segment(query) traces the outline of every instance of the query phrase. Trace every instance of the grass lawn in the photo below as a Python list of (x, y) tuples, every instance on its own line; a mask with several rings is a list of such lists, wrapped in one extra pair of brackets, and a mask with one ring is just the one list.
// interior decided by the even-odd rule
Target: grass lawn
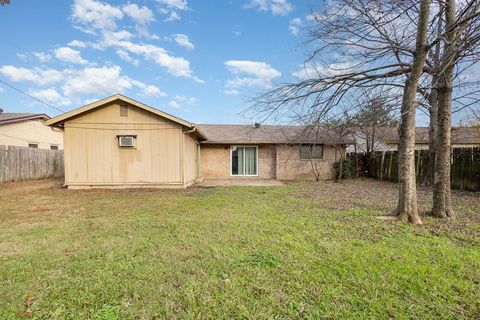
[[(2, 184), (0, 188), (0, 318), (69, 319), (242, 318), (269, 319), (299, 318), (358, 319), (480, 319), (480, 194), (455, 192), (453, 198), (458, 217), (453, 222), (424, 217), (425, 226), (417, 227), (397, 222), (385, 222), (374, 218), (393, 209), (397, 195), (396, 184), (368, 181), (294, 183), (279, 187), (194, 188), (186, 190), (100, 190), (76, 191), (61, 189), (59, 180)], [(421, 210), (426, 210), (430, 204), (430, 190), (420, 189)]]

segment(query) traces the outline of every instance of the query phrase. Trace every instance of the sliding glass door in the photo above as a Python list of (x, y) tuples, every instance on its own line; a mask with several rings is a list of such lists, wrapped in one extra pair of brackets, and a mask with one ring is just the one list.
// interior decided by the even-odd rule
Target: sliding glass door
[(258, 148), (255, 146), (232, 146), (231, 151), (231, 175), (236, 176), (257, 176), (257, 160), (258, 156), (257, 154)]

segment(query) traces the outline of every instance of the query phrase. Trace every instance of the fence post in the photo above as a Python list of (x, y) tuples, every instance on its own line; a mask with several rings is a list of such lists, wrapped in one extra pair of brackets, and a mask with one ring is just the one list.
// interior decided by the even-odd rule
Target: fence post
[(383, 170), (385, 154), (385, 150), (384, 152), (383, 150), (381, 159), (380, 172), (380, 180), (383, 180)]
[(0, 145), (0, 183), (6, 181), (6, 176), (7, 176), (6, 171), (7, 167), (6, 164), (7, 158), (6, 160), (7, 155), (7, 151), (6, 146), (2, 145)]

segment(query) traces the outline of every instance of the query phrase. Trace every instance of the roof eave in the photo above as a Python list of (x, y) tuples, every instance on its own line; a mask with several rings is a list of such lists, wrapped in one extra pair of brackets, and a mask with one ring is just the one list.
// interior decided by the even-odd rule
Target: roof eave
[(99, 107), (103, 105), (117, 100), (121, 100), (128, 103), (162, 117), (189, 128), (194, 128), (194, 124), (187, 121), (174, 116), (165, 112), (159, 110), (147, 105), (125, 96), (120, 94), (116, 94), (111, 96), (86, 105), (65, 113), (46, 121), (46, 125), (53, 126), (61, 127), (66, 120), (89, 111)]
[(21, 122), (30, 120), (43, 119), (50, 119), (50, 117), (48, 115), (44, 114), (35, 114), (37, 115), (32, 115), (20, 117), (4, 120), (0, 120), (0, 125), (4, 124), (8, 124)]

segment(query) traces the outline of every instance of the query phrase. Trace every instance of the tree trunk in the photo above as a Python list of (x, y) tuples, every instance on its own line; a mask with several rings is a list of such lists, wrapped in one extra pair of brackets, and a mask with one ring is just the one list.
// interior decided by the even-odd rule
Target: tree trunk
[(451, 118), (452, 88), (455, 60), (454, 43), (456, 39), (454, 27), (455, 21), (455, 0), (448, 0), (446, 3), (446, 20), (446, 30), (452, 30), (445, 35), (445, 43), (437, 89), (438, 95), (438, 134), (436, 144), (436, 155), (434, 189), (432, 215), (439, 217), (445, 218), (454, 216), (451, 204), (450, 171), (451, 143)]
[(342, 180), (343, 172), (343, 157), (341, 149), (340, 152), (340, 159), (339, 174), (338, 181), (341, 181)]
[[(440, 62), (440, 57), (441, 43), (442, 42), (438, 41), (433, 52), (432, 57), (435, 64), (436, 69), (432, 76), (432, 80), (431, 85), (432, 89), (429, 98), (429, 106), (430, 104), (429, 113), (430, 118), (429, 131), (429, 158), (430, 162), (429, 171), (429, 183), (432, 187), (434, 185), (435, 177), (436, 149), (436, 142), (438, 134), (438, 96), (437, 87), (439, 78), (438, 73), (438, 69)], [(440, 15), (439, 22), (437, 28), (437, 37), (440, 37), (442, 33), (443, 21)]]
[(429, 157), (430, 163), (428, 180), (430, 185), (434, 186), (435, 176), (436, 152), (436, 142), (438, 134), (438, 96), (436, 86), (438, 79), (435, 75), (432, 78), (432, 90), (429, 98), (430, 102), (429, 114), (430, 118), (429, 131)]
[(418, 83), (423, 70), (427, 53), (427, 31), (429, 19), (430, 4), (430, 0), (421, 0), (416, 37), (416, 47), (413, 59), (411, 71), (405, 83), (401, 111), (400, 139), (399, 144), (399, 198), (397, 210), (398, 218), (403, 221), (408, 221), (415, 224), (421, 224), (422, 222), (418, 214), (417, 203), (415, 165), (415, 123), (416, 101), (416, 95)]
[(356, 144), (355, 142), (354, 147), (355, 161), (355, 165), (356, 175), (355, 175), (358, 180), (359, 177), (359, 171), (358, 154)]

